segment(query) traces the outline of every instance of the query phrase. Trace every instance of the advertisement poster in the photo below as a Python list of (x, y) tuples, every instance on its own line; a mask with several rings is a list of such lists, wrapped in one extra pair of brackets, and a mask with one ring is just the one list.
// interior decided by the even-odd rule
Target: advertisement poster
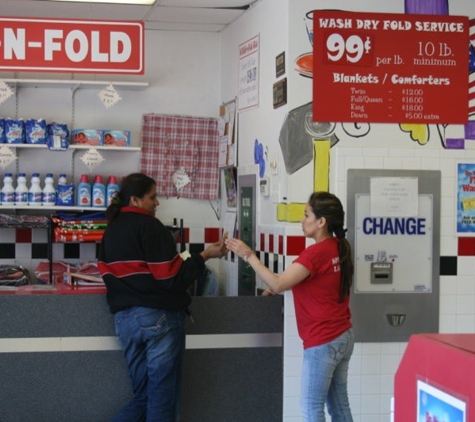
[[(468, 119), (468, 84), (467, 47), (469, 43), (469, 22), (467, 16), (454, 16), (365, 13), (338, 11), (317, 11), (313, 11), (313, 30), (309, 30), (309, 36), (313, 46), (313, 120), (323, 122), (427, 123), (466, 124)], [(449, 108), (446, 102), (447, 97), (451, 99)]]
[(456, 233), (459, 235), (473, 235), (475, 232), (475, 163), (457, 163), (456, 174), (457, 185), (456, 188)]
[(446, 421), (455, 422), (466, 422), (466, 403), (422, 381), (418, 380), (417, 383), (417, 422), (438, 421), (442, 422)]
[(226, 191), (227, 201), (227, 208), (237, 208), (237, 188), (236, 175), (237, 171), (236, 167), (230, 167), (225, 169), (224, 170), (224, 174)]
[(258, 35), (239, 45), (239, 69), (238, 74), (239, 78), (238, 93), (238, 111), (240, 112), (250, 110), (258, 107), (259, 93), (259, 35)]

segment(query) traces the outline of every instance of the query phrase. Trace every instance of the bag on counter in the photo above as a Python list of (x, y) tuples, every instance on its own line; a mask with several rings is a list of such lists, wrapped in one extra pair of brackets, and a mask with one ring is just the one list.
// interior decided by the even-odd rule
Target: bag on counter
[(33, 284), (33, 281), (28, 270), (20, 265), (0, 265), (0, 286), (20, 286), (22, 285)]
[[(34, 272), (35, 276), (40, 284), (54, 284), (58, 282), (63, 282), (64, 273), (69, 272), (78, 272), (75, 266), (63, 261), (55, 261), (55, 259), (52, 263), (52, 275), (50, 272), (50, 261), (43, 261), (39, 262)], [(52, 280), (50, 279), (51, 274)]]
[(189, 293), (193, 296), (218, 296), (219, 292), (219, 287), (216, 276), (212, 270), (207, 266), (205, 265), (204, 271), (198, 278), (190, 289)]

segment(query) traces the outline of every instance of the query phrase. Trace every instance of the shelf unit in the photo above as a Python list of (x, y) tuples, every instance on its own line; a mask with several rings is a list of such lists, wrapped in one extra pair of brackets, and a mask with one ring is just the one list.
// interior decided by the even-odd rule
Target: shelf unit
[(80, 145), (74, 145), (74, 144), (69, 146), (70, 149), (75, 150), (82, 150), (95, 149), (103, 151), (115, 151), (126, 152), (139, 151), (142, 149), (139, 147), (128, 147), (106, 146), (102, 146)]
[[(39, 228), (46, 229), (47, 233), (47, 255), (49, 275), (49, 279), (52, 280), (53, 276), (53, 250), (54, 236), (53, 229), (54, 227), (52, 219), (52, 214), (49, 214), (46, 218), (46, 222), (40, 222), (26, 221), (13, 224), (4, 224), (0, 221), (0, 228)], [(79, 212), (96, 211), (105, 211), (107, 207), (81, 207), (73, 206), (69, 207), (65, 206), (44, 206), (32, 207), (27, 205), (25, 206), (10, 206), (0, 205), (0, 213), (4, 210), (28, 210), (55, 211), (75, 211)]]
[(132, 82), (84, 80), (66, 79), (11, 79), (6, 79), (2, 79), (5, 83), (14, 85), (16, 87), (34, 87), (49, 88), (58, 87), (69, 88), (73, 90), (81, 88), (90, 89), (111, 85), (130, 90), (140, 90), (145, 89), (149, 86), (148, 82)]
[[(53, 229), (51, 216), (46, 218), (48, 219), (44, 222), (25, 221), (12, 224), (5, 224), (0, 221), (0, 228), (42, 228), (47, 230), (47, 255), (49, 270), (49, 276), (50, 280), (52, 279), (53, 269)], [(9, 209), (11, 208), (4, 207), (4, 209)]]
[[(75, 95), (78, 90), (85, 89), (98, 89), (105, 88), (110, 85), (114, 86), (118, 91), (123, 90), (128, 90), (137, 91), (146, 89), (149, 85), (148, 82), (139, 82), (84, 80), (68, 79), (9, 79), (5, 78), (0, 80), (4, 82), (14, 90), (15, 96), (15, 104), (16, 118), (18, 118), (19, 102), (19, 91), (23, 88), (43, 88), (66, 89), (70, 91), (71, 100), (70, 119), (69, 128), (75, 128)], [(51, 217), (53, 213), (60, 211), (88, 212), (105, 211), (105, 207), (56, 206), (42, 206), (16, 205), (10, 206), (0, 205), (0, 212), (8, 210), (15, 213), (23, 211), (41, 211), (41, 214), (48, 214), (48, 224), (44, 227), (48, 233), (48, 259), (49, 263), (50, 279), (52, 278), (53, 248), (53, 227)], [(94, 149), (105, 152), (110, 151), (125, 152), (138, 152), (142, 149), (138, 147), (90, 146), (92, 145), (70, 145), (64, 152), (69, 152), (71, 157), (70, 162), (70, 173), (74, 177), (74, 157), (76, 152)], [(48, 151), (48, 146), (45, 144), (0, 144), (0, 147), (5, 146), (9, 148), (18, 150), (33, 149), (38, 149), (44, 151)], [(19, 154), (17, 154), (16, 166), (18, 171)], [(52, 154), (58, 150), (51, 150)]]
[[(60, 151), (77, 150), (84, 150), (95, 149), (103, 151), (117, 151), (126, 152), (139, 151), (142, 149), (139, 147), (126, 147), (108, 146), (104, 146), (82, 145), (70, 144), (66, 150), (51, 150), (54, 152)], [(10, 143), (11, 144), (4, 143), (0, 145), (1, 146), (5, 146), (10, 148), (21, 149), (48, 149), (48, 146), (45, 144)]]
[(47, 206), (39, 205), (41, 206), (21, 205), (6, 205), (0, 204), (0, 213), (2, 209), (3, 210), (32, 210), (55, 211), (75, 211), (79, 212), (92, 211), (105, 211), (107, 207), (91, 207), (69, 206)]
[[(133, 153), (135, 154), (141, 151), (141, 147), (128, 147), (106, 146), (76, 145), (72, 144), (65, 150), (51, 150), (52, 154), (58, 153), (63, 155), (60, 157), (65, 158), (64, 162), (66, 168), (66, 163), (69, 163), (69, 168), (68, 170), (71, 176), (75, 176), (75, 154), (82, 152), (84, 153), (90, 150), (96, 150), (103, 153), (111, 152), (122, 154)], [(0, 144), (0, 147), (6, 147), (12, 150), (19, 151), (17, 152), (16, 169), (16, 173), (19, 173), (20, 151), (33, 150), (38, 150), (43, 152), (41, 153), (48, 153), (49, 151), (47, 144), (32, 144), (20, 143), (18, 144)], [(13, 206), (9, 209), (21, 209), (21, 208)], [(31, 209), (31, 207), (27, 206), (23, 209)], [(41, 206), (37, 209), (47, 209)], [(73, 207), (77, 210), (81, 210), (81, 208)], [(55, 207), (56, 211), (61, 208)]]
[(104, 88), (110, 85), (112, 85), (120, 90), (143, 90), (150, 86), (148, 82), (107, 81), (87, 80), (65, 79), (25, 79), (5, 78), (0, 80), (4, 82), (8, 85), (12, 85), (15, 92), (15, 111), (15, 118), (18, 118), (18, 89), (23, 87), (26, 88), (69, 88), (71, 95), (70, 127), (74, 129), (75, 123), (75, 94), (80, 89), (91, 89)]

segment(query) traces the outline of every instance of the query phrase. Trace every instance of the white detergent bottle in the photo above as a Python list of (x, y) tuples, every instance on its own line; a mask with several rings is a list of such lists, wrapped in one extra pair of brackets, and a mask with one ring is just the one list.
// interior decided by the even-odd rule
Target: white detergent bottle
[(18, 175), (17, 182), (17, 186), (15, 190), (15, 204), (18, 205), (27, 205), (28, 203), (28, 189), (26, 183), (26, 174), (24, 173), (19, 173)]
[(28, 204), (32, 206), (41, 206), (42, 204), (43, 193), (40, 184), (40, 177), (39, 173), (33, 173), (31, 179), (31, 185), (28, 194)]
[(6, 173), (4, 176), (4, 180), (2, 189), (1, 194), (1, 201), (2, 205), (4, 205), (11, 206), (15, 204), (14, 199), (15, 201), (15, 191), (13, 187), (13, 182), (12, 173)]
[(52, 206), (56, 205), (56, 190), (54, 186), (54, 181), (53, 174), (49, 173), (48, 173), (45, 178), (45, 185), (43, 189), (43, 206)]

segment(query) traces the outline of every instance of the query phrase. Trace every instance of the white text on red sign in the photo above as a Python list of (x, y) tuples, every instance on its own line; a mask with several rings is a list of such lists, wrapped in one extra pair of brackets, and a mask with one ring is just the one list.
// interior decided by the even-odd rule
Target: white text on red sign
[(9, 20), (0, 18), (0, 24), (4, 27), (0, 29), (0, 70), (70, 71), (85, 72), (122, 73), (144, 74), (143, 51), (143, 24), (139, 22), (41, 20), (21, 19)]

